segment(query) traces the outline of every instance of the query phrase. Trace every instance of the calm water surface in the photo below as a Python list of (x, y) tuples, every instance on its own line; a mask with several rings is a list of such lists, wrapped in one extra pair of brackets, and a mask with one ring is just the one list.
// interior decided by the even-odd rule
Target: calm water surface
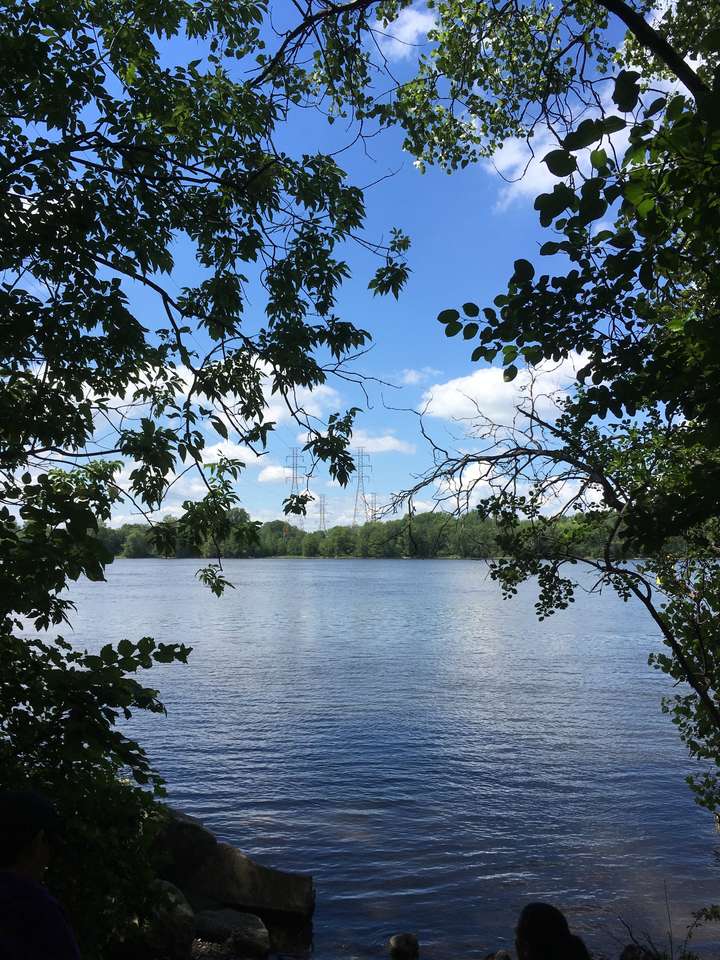
[(612, 954), (622, 933), (619, 915), (660, 938), (666, 928), (666, 894), (679, 931), (690, 910), (720, 899), (718, 841), (710, 817), (696, 806), (683, 779), (691, 766), (659, 699), (670, 687), (645, 661), (657, 638), (640, 610), (611, 596), (581, 596), (569, 610), (540, 625), (535, 618), (531, 588), (511, 602), (502, 601), (483, 564), (469, 561), (229, 561), (226, 567), (236, 588), (218, 601), (194, 579), (197, 561), (119, 560), (108, 570), (108, 584), (79, 583), (71, 593), (78, 603), (74, 640), (89, 647), (152, 633), (159, 641), (184, 641), (195, 648), (189, 664), (155, 670), (170, 716), (135, 719), (132, 727), (169, 783), (171, 801), (265, 864), (314, 874), (319, 894), (314, 930), (316, 960), (381, 956), (387, 936), (406, 929), (419, 933), (427, 960), (482, 956), (509, 941), (519, 907), (530, 899), (549, 899), (566, 909), (592, 948)]

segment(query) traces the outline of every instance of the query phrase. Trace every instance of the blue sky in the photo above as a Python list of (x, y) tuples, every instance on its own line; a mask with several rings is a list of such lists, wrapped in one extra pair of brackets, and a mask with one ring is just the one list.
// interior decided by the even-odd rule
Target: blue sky
[[(391, 226), (401, 227), (411, 238), (410, 279), (399, 299), (372, 296), (366, 285), (377, 263), (358, 247), (349, 251), (353, 276), (340, 293), (337, 314), (372, 332), (374, 348), (357, 363), (356, 370), (385, 383), (368, 383), (369, 404), (360, 390), (342, 381), (331, 382), (308, 398), (309, 409), (320, 416), (355, 404), (364, 408), (356, 423), (355, 445), (364, 447), (371, 459), (371, 474), (365, 489), (375, 492), (380, 505), (393, 493), (406, 487), (431, 463), (431, 453), (412, 412), (428, 405), (428, 425), (440, 436), (462, 432), (453, 418), (469, 414), (469, 396), (500, 418), (512, 411), (518, 387), (503, 384), (500, 371), (469, 362), (471, 347), (461, 339), (447, 339), (436, 317), (440, 310), (471, 300), (485, 306), (505, 288), (517, 257), (535, 260), (543, 238), (532, 203), (536, 194), (556, 182), (535, 159), (523, 178), (518, 180), (530, 156), (525, 144), (508, 143), (492, 161), (482, 162), (451, 175), (434, 168), (421, 175), (402, 148), (400, 131), (388, 131), (370, 142), (370, 156), (357, 147), (338, 158), (353, 182), (361, 186), (394, 174), (366, 190), (368, 237), (387, 240)], [(292, 447), (303, 444), (298, 426), (281, 420), (265, 457), (249, 463), (237, 488), (243, 505), (255, 518), (266, 520), (282, 516), (282, 502), (288, 492), (285, 464)], [(431, 17), (416, 5), (403, 12), (382, 45), (396, 72), (411, 71), (418, 47), (425, 43)], [(334, 150), (346, 136), (339, 121), (331, 127), (319, 116), (309, 119), (306, 114), (301, 125), (287, 125), (281, 146), (293, 153)], [(355, 491), (332, 484), (322, 469), (310, 482), (312, 492), (326, 495), (327, 525), (351, 522)], [(204, 494), (199, 480), (184, 478), (174, 485), (166, 504), (167, 512), (176, 513), (183, 499)], [(115, 511), (115, 524), (139, 519), (127, 503)], [(308, 530), (317, 526), (315, 506), (310, 505), (305, 525)], [(540, 135), (535, 150), (541, 158), (550, 146)], [(179, 265), (190, 251), (177, 250)], [(518, 182), (507, 183), (500, 173)], [(232, 454), (231, 444), (222, 448)]]

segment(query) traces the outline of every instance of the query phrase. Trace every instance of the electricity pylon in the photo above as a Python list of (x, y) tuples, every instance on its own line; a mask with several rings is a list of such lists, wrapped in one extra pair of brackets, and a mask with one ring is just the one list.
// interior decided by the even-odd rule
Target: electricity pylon
[(357, 449), (355, 456), (356, 476), (356, 491), (352, 526), (357, 526), (359, 518), (362, 512), (366, 523), (369, 519), (369, 510), (368, 503), (365, 491), (365, 482), (369, 479), (366, 472), (371, 472), (370, 459), (363, 447)]
[[(290, 484), (290, 496), (297, 496), (301, 493), (300, 486), (300, 478), (305, 476), (303, 472), (305, 468), (304, 460), (301, 448), (293, 447), (290, 453), (286, 458), (286, 464), (290, 472), (287, 479)], [(304, 514), (293, 514), (293, 523), (301, 529), (304, 529)]]
[(317, 498), (318, 502), (318, 512), (319, 516), (318, 525), (318, 530), (324, 532), (327, 530), (326, 519), (326, 496), (320, 493)]

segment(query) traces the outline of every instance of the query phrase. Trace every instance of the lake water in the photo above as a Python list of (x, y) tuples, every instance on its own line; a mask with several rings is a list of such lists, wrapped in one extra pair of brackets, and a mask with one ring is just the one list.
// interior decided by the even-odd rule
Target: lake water
[(529, 587), (514, 601), (503, 601), (484, 564), (470, 561), (255, 560), (226, 563), (235, 588), (218, 600), (194, 579), (197, 561), (119, 560), (110, 567), (106, 584), (78, 583), (70, 593), (78, 603), (73, 640), (90, 647), (146, 634), (194, 646), (190, 663), (153, 670), (170, 716), (138, 718), (131, 726), (168, 782), (171, 801), (265, 864), (314, 874), (318, 895), (314, 928), (316, 960), (382, 956), (388, 935), (407, 930), (420, 935), (423, 959), (477, 958), (509, 942), (517, 912), (527, 900), (548, 899), (565, 909), (592, 949), (616, 955), (623, 931), (619, 916), (660, 939), (667, 928), (667, 897), (679, 934), (690, 911), (720, 899), (720, 862), (712, 818), (696, 806), (683, 779), (691, 764), (659, 702), (669, 683), (645, 663), (656, 637), (643, 611), (608, 594), (580, 596), (571, 609), (538, 624)]

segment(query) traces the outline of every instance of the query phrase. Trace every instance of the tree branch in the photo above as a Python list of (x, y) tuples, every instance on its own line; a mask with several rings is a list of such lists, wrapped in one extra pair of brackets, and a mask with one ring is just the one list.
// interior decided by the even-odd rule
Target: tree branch
[(694, 98), (711, 93), (709, 89), (683, 58), (657, 30), (623, 0), (597, 0), (599, 4), (619, 18), (643, 47), (647, 49), (665, 64), (668, 68), (684, 85), (692, 94)]

